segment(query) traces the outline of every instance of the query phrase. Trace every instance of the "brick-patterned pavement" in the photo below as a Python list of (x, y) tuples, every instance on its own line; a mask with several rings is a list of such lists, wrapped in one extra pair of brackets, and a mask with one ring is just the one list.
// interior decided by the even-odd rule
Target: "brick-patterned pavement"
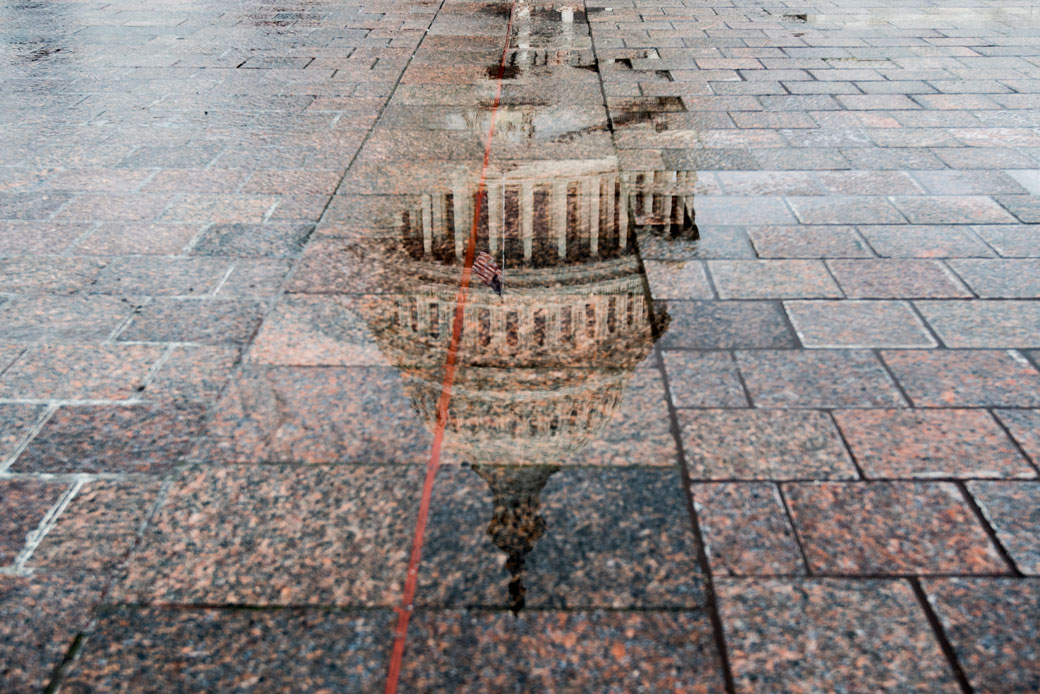
[[(1040, 13), (1030, 0), (863, 0), (859, 2), (748, 0), (431, 1), (167, 2), (8, 2), (0, 12), (0, 691), (4, 694), (147, 692), (627, 692), (1027, 694), (1040, 691)], [(488, 251), (504, 269), (501, 299), (475, 277), (465, 289), (467, 251)]]

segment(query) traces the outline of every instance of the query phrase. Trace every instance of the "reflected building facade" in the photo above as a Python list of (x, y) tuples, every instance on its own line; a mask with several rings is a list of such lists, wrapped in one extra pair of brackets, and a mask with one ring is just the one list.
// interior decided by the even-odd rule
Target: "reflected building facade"
[[(621, 405), (627, 383), (667, 326), (668, 314), (651, 306), (636, 241), (643, 233), (694, 240), (693, 173), (657, 171), (621, 173), (612, 159), (517, 163), (492, 169), (487, 177), (487, 194), (476, 224), (476, 252), (488, 252), (502, 268), (504, 291), (501, 297), (474, 277), (466, 298), (444, 435), (444, 452), (467, 463), (489, 485), (495, 507), (486, 534), (505, 555), (509, 575), (509, 607), (516, 612), (524, 606), (525, 557), (547, 530), (538, 496), (553, 473), (583, 447), (600, 437)], [(361, 311), (383, 355), (401, 372), (406, 392), (428, 429), (434, 431), (457, 306), (460, 273), (474, 222), (478, 180), (450, 180), (450, 190), (420, 195), (395, 215), (395, 236), (380, 245), (393, 287), (367, 298)]]

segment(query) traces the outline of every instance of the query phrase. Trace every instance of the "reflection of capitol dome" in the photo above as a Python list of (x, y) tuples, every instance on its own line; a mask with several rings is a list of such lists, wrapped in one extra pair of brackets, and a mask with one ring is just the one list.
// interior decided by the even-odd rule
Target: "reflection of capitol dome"
[[(629, 376), (651, 350), (655, 337), (634, 239), (635, 231), (652, 225), (673, 234), (693, 234), (691, 196), (683, 174), (660, 172), (620, 175), (613, 160), (544, 163), (519, 166), (489, 177), (486, 211), (479, 220), (477, 250), (486, 250), (504, 266), (505, 296), (474, 285), (467, 298), (445, 433), (445, 448), (474, 463), (535, 465), (560, 464), (599, 435), (619, 407)], [(396, 291), (368, 297), (364, 311), (370, 329), (386, 358), (400, 370), (414, 405), (431, 430), (435, 425), (456, 306), (460, 260), (471, 232), (475, 187), (456, 182), (449, 194), (424, 195), (416, 206), (401, 212), (399, 241), (394, 241), (385, 261), (396, 269)]]

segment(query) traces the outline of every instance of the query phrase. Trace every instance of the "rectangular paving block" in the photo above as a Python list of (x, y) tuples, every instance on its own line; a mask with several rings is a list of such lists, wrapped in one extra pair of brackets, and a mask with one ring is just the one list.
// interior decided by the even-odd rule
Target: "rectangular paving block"
[(0, 398), (29, 399), (101, 399), (122, 400), (136, 396), (142, 389), (150, 370), (163, 353), (161, 347), (144, 345), (43, 345), (30, 348), (0, 376)]
[(776, 485), (768, 483), (695, 483), (691, 490), (707, 555), (715, 576), (798, 575), (804, 575), (805, 567)]
[(997, 418), (1007, 429), (1009, 433), (1035, 465), (1040, 466), (1040, 410), (999, 410), (993, 411)]
[(1040, 259), (966, 259), (949, 261), (949, 265), (977, 296), (985, 298), (1040, 298)]
[(812, 571), (840, 575), (915, 574), (981, 574), (1008, 573), (1009, 569), (954, 484), (935, 482), (861, 482), (857, 483), (800, 483), (782, 485), (782, 491), (789, 504), (794, 524)]
[(720, 611), (736, 687), (738, 692), (807, 691), (855, 691), (866, 682), (871, 692), (898, 694), (906, 692), (954, 694), (960, 689), (911, 587), (903, 581), (818, 579), (722, 579), (718, 580)]
[(1014, 347), (1019, 348), (1040, 347), (1040, 303), (1035, 301), (1013, 300), (955, 300), (951, 301), (917, 301), (915, 305), (944, 343), (950, 348), (999, 348)]
[(1035, 576), (1040, 575), (1040, 482), (969, 482), (967, 487), (1014, 563), (1022, 573)]
[[(288, 691), (311, 694), (333, 691), (375, 692), (384, 686), (392, 635), (393, 615), (386, 610), (352, 613), (318, 610), (291, 610), (207, 609), (173, 610), (158, 608), (120, 608), (107, 611), (67, 677), (62, 689), (73, 693), (102, 692), (109, 694), (138, 692), (161, 681), (164, 691), (180, 694), (203, 691), (225, 691), (246, 687), (265, 692)], [(183, 651), (186, 641), (192, 644), (189, 654)]]
[(735, 409), (731, 410), (684, 410), (679, 412), (682, 442), (691, 478), (696, 480), (755, 479), (848, 479), (857, 477), (856, 471), (830, 417), (824, 412)]
[(708, 262), (709, 271), (721, 299), (768, 299), (837, 297), (842, 295), (822, 262), (811, 260), (713, 260)]
[(981, 406), (1040, 407), (1040, 373), (1020, 354), (1012, 350), (965, 350), (903, 351), (882, 351), (882, 357), (903, 389), (916, 407), (976, 407)]
[(846, 296), (850, 298), (901, 299), (909, 298), (970, 297), (972, 292), (965, 288), (952, 272), (938, 261), (921, 259), (879, 259), (847, 260), (829, 260), (827, 264)]
[(113, 594), (118, 601), (155, 604), (341, 605), (391, 605), (402, 591), (420, 494), (422, 470), (404, 467), (295, 467), (269, 466), (186, 467), (177, 474), (157, 515), (150, 524), (139, 547), (131, 555), (125, 579)]
[(663, 356), (673, 402), (676, 407), (747, 407), (748, 403), (735, 361), (730, 353), (710, 351), (664, 351)]
[(803, 346), (809, 348), (933, 347), (938, 344), (907, 302), (884, 301), (842, 300), (838, 301), (785, 301), (784, 306)]
[(578, 612), (529, 611), (516, 616), (500, 611), (418, 611), (410, 624), (409, 650), (400, 676), (403, 691), (450, 691), (469, 694), (491, 691), (517, 693), (555, 689), (562, 692), (597, 691), (625, 691), (636, 692), (685, 691), (719, 694), (725, 692), (719, 658), (705, 611)]
[(20, 472), (73, 473), (142, 473), (161, 474), (167, 472), (187, 454), (195, 437), (201, 431), (206, 410), (202, 405), (187, 404), (170, 406), (112, 406), (98, 405), (61, 407), (50, 417), (14, 463), (11, 469)]
[(844, 410), (835, 412), (834, 417), (859, 466), (868, 478), (937, 477), (957, 477), (1036, 478), (1036, 472), (1023, 457), (995, 419), (985, 410), (939, 409), (935, 410)]
[(923, 588), (945, 631), (968, 680), (976, 691), (991, 694), (1014, 694), (1040, 689), (1040, 652), (1035, 615), (1040, 611), (1040, 579), (1020, 580), (997, 578), (948, 578), (923, 581)]
[(697, 564), (697, 539), (693, 532), (680, 477), (675, 468), (572, 468), (553, 466), (521, 466), (491, 463), (470, 467), (444, 466), (436, 476), (416, 603), (424, 606), (581, 609), (596, 608), (629, 609), (699, 608), (705, 604), (701, 572)]
[(864, 350), (790, 351), (737, 351), (737, 360), (752, 402), (757, 407), (827, 408), (832, 407), (898, 407), (904, 404), (903, 398), (875, 355)]
[(778, 303), (761, 301), (703, 301), (689, 302), (671, 301), (659, 306), (655, 304), (655, 311), (668, 316), (668, 329), (660, 341), (664, 349), (702, 349), (781, 348), (797, 346), (796, 339), (786, 320), (781, 307)]
[(994, 251), (969, 230), (962, 226), (946, 225), (919, 225), (909, 226), (861, 225), (857, 228), (870, 245), (879, 256), (893, 258), (991, 257)]
[(134, 544), (142, 524), (148, 517), (159, 495), (160, 484), (159, 480), (131, 481), (96, 480), (85, 483), (76, 493), (31, 555), (27, 565), (37, 570), (90, 573), (103, 575), (124, 560)]
[(856, 232), (854, 227), (828, 226), (754, 226), (748, 228), (748, 234), (758, 256), (762, 258), (822, 258), (845, 257), (872, 257), (871, 250)]
[(101, 596), (104, 582), (92, 577), (62, 577), (43, 574), (29, 576), (0, 576), (0, 671), (5, 691), (15, 693), (44, 691), (50, 682), (55, 669), (65, 658), (79, 633), (86, 630)]

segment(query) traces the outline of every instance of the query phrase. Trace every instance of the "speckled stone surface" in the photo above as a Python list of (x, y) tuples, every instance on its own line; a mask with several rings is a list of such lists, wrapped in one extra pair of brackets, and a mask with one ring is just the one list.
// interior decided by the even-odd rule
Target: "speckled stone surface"
[(1017, 352), (990, 350), (940, 350), (936, 351), (882, 351), (882, 357), (915, 405), (919, 407), (966, 407), (987, 406), (1032, 407), (1040, 406), (1040, 373)]
[(180, 470), (138, 549), (131, 556), (126, 578), (113, 594), (120, 601), (136, 603), (291, 605), (388, 605), (398, 598), (403, 584), (422, 481), (420, 469), (399, 467), (293, 467), (266, 465), (262, 466), (190, 467)]
[(1020, 571), (1029, 575), (1040, 575), (1040, 482), (970, 482), (967, 487), (1003, 545)]
[(869, 478), (954, 477), (1036, 478), (1036, 471), (1028, 463), (992, 416), (984, 410), (943, 409), (939, 410), (847, 410), (834, 412), (834, 416), (859, 466)]
[(702, 263), (695, 261), (647, 261), (644, 265), (652, 297), (656, 299), (676, 299), (683, 300), (712, 299), (714, 295)]
[(862, 350), (793, 351), (763, 351), (737, 352), (737, 359), (753, 404), (757, 407), (896, 407), (903, 405), (903, 399), (873, 353)]
[(108, 610), (69, 673), (61, 690), (77, 694), (164, 692), (180, 694), (239, 691), (272, 694), (276, 693), (323, 694), (331, 692), (374, 693), (383, 689), (391, 640), (392, 615), (386, 611), (346, 612), (315, 610), (174, 610), (157, 608)]
[(250, 339), (261, 321), (262, 305), (256, 301), (231, 299), (157, 299), (137, 310), (129, 323), (119, 334), (120, 341), (165, 342), (194, 342), (208, 344), (244, 343)]
[(745, 261), (714, 260), (708, 262), (708, 268), (721, 299), (789, 299), (839, 297), (841, 293), (822, 262), (811, 260), (791, 260)]
[(675, 406), (680, 408), (727, 407), (746, 407), (748, 403), (733, 356), (727, 352), (707, 352), (665, 351), (663, 355), (671, 393)]
[(856, 477), (856, 471), (833, 422), (826, 413), (813, 411), (739, 410), (691, 410), (678, 413), (683, 447), (692, 479), (843, 479)]
[(954, 694), (960, 690), (911, 587), (903, 581), (863, 580), (776, 580), (720, 579), (717, 586), (720, 596), (720, 610), (737, 692), (744, 694), (772, 692), (883, 692), (891, 694), (930, 693)]
[(58, 500), (67, 488), (66, 484), (58, 482), (48, 482), (31, 479), (0, 479), (0, 508), (4, 522), (0, 526), (0, 566), (11, 564), (26, 544), (27, 535), (35, 531), (50, 509)]
[(136, 480), (120, 481), (98, 480), (84, 483), (29, 558), (28, 566), (49, 571), (78, 572), (102, 575), (114, 567), (125, 558), (135, 542), (138, 532), (152, 509), (160, 491), (160, 482), (156, 480)]
[(426, 463), (432, 438), (404, 392), (397, 371), (389, 368), (350, 368), (344, 369), (283, 367), (244, 371), (230, 384), (216, 407), (195, 455), (199, 459), (252, 463), (264, 461), (395, 463)]
[(389, 365), (366, 323), (366, 311), (379, 300), (361, 297), (325, 296), (303, 296), (295, 295), (283, 301), (266, 321), (257, 337), (249, 356), (249, 361), (265, 364), (304, 366), (358, 366)]
[(672, 466), (678, 461), (678, 451), (676, 441), (671, 431), (666, 409), (666, 396), (662, 376), (656, 369), (635, 369), (625, 388), (620, 405), (611, 419), (599, 433), (583, 447), (558, 462), (570, 465), (604, 466), (609, 465)]
[[(676, 469), (598, 469), (546, 468), (547, 483), (537, 496), (541, 504), (530, 512), (541, 519), (539, 536), (531, 529), (498, 536), (502, 547), (517, 547), (516, 542), (530, 542), (534, 546), (524, 553), (526, 605), (531, 608), (688, 608), (703, 605), (700, 571), (696, 561), (697, 549), (690, 531), (690, 519)], [(450, 467), (438, 473), (424, 549), (418, 597), (419, 604), (456, 607), (509, 605), (507, 555), (489, 535), (495, 510), (490, 486), (477, 472), (466, 467)], [(533, 476), (515, 468), (490, 468), (511, 479)], [(516, 494), (502, 497), (502, 504), (516, 503)]]
[(433, 612), (419, 611), (411, 621), (408, 653), (402, 674), (401, 691), (411, 693), (449, 691), (462, 693), (554, 691), (569, 694), (588, 692), (646, 694), (661, 692), (698, 692), (718, 694), (724, 691), (717, 653), (711, 640), (711, 624), (704, 612), (523, 612), (518, 618), (505, 611)]
[(207, 228), (196, 241), (192, 249), (193, 255), (247, 257), (283, 257), (298, 254), (314, 228), (314, 225), (290, 225), (268, 224), (257, 225), (243, 224), (216, 224)]
[(876, 482), (872, 483), (848, 483), (786, 484), (781, 486), (812, 571), (833, 574), (852, 574), (1005, 573), (1009, 570), (956, 487), (949, 483), (900, 482)]
[(692, 487), (692, 494), (705, 544), (705, 548), (715, 576), (796, 575), (804, 575), (805, 567), (777, 487), (769, 483), (695, 483)]
[(1034, 464), (1040, 466), (1040, 410), (999, 410), (994, 413), (1000, 421), (1006, 426), (1011, 435)]
[(28, 349), (0, 378), (0, 398), (32, 398), (107, 399), (122, 400), (138, 395), (151, 368), (161, 356), (162, 349), (156, 346), (140, 345), (46, 345)]
[(1040, 638), (1036, 616), (1040, 611), (1040, 579), (1017, 580), (973, 578), (927, 579), (923, 587), (941, 622), (969, 682), (981, 694), (1016, 694), (1040, 690)]
[(94, 578), (50, 576), (40, 574), (29, 577), (0, 576), (0, 683), (5, 694), (35, 694), (44, 690), (50, 680), (53, 669), (61, 663), (78, 633), (87, 628), (92, 612), (101, 595), (102, 583)]
[(787, 323), (779, 304), (772, 302), (733, 301), (689, 302), (670, 301), (663, 305), (671, 319), (667, 331), (660, 343), (665, 349), (725, 349), (784, 348), (796, 346), (796, 338)]
[(202, 428), (205, 408), (200, 405), (184, 404), (177, 406), (67, 406), (58, 409), (48, 420), (12, 466), (13, 470), (23, 472), (126, 472), (160, 474), (169, 470), (187, 454), (194, 438)]
[(810, 348), (901, 347), (936, 347), (936, 341), (926, 330), (922, 321), (915, 315), (908, 302), (886, 301), (844, 301), (785, 301), (784, 305), (803, 346)]
[(176, 346), (141, 393), (145, 399), (160, 401), (190, 401), (211, 402), (216, 400), (222, 388), (229, 378), (233, 367), (239, 358), (239, 348), (226, 345), (180, 345)]
[(13, 454), (46, 409), (43, 405), (0, 403), (0, 461), (5, 461), (9, 455)]
[(861, 260), (830, 260), (827, 264), (847, 297), (868, 299), (895, 298), (937, 298), (968, 297), (972, 294), (949, 270), (938, 261), (919, 259), (865, 259)]

